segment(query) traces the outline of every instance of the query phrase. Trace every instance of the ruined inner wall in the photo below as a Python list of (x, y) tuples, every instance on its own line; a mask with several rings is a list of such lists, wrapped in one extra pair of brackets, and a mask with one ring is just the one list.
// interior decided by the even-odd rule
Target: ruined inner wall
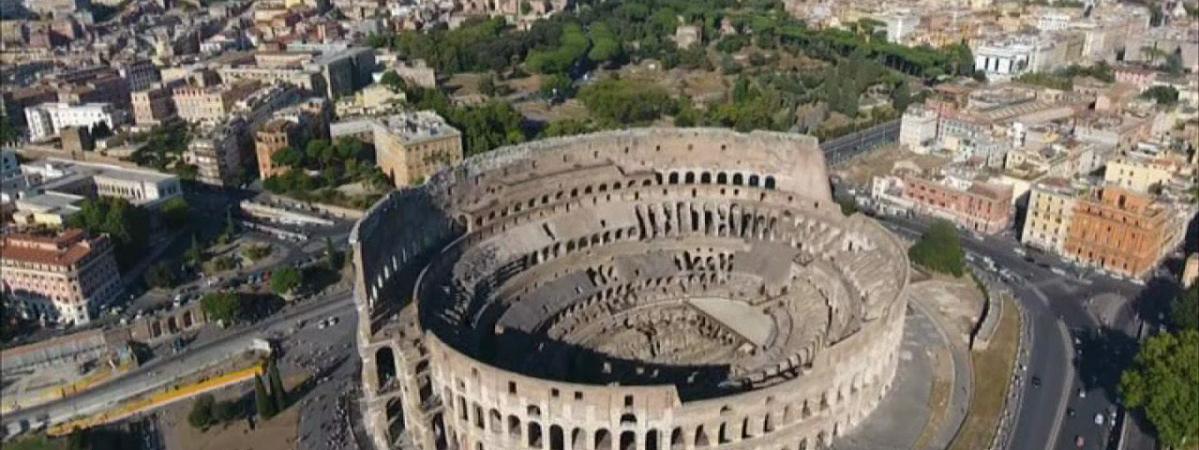
[(676, 449), (716, 446), (731, 448), (817, 448), (852, 426), (876, 406), (894, 373), (903, 320), (907, 262), (901, 247), (881, 227), (860, 217), (844, 218), (831, 200), (823, 158), (812, 138), (770, 133), (743, 134), (710, 129), (645, 129), (548, 140), (497, 150), (434, 176), (425, 187), (396, 192), (375, 206), (355, 229), (356, 299), (360, 312), (359, 340), (370, 432), (379, 447), (391, 447), (402, 428), (421, 448)]

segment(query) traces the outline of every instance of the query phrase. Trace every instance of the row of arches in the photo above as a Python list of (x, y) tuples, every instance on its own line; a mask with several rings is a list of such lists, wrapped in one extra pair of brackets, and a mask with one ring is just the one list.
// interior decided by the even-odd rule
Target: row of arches
[[(848, 401), (843, 392), (822, 394), (817, 402), (786, 403), (779, 405), (770, 398), (766, 398), (766, 409), (763, 413), (731, 417), (720, 421), (677, 426), (669, 429), (648, 428), (629, 429), (636, 421), (621, 422), (625, 425), (617, 429), (602, 427), (591, 430), (579, 427), (571, 428), (543, 421), (540, 415), (505, 413), (495, 408), (485, 408), (476, 401), (471, 401), (445, 387), (447, 404), (457, 420), (447, 424), (447, 428), (457, 431), (457, 439), (472, 439), (481, 442), (495, 442), (496, 438), (505, 439), (516, 447), (549, 450), (685, 450), (709, 448), (764, 437), (785, 429), (790, 433), (799, 433), (799, 429), (787, 428), (817, 418), (821, 420), (819, 429), (809, 430), (812, 434), (798, 440), (794, 449), (822, 448), (841, 433), (845, 427), (856, 422), (878, 402), (884, 392), (880, 389), (871, 396), (855, 399), (853, 406), (859, 408), (834, 408)], [(853, 394), (857, 394), (861, 389), (854, 387)]]
[[(665, 177), (666, 182), (671, 185), (680, 184), (715, 184), (722, 185), (743, 186), (773, 190), (777, 188), (777, 182), (773, 175), (762, 175), (755, 173), (733, 172), (722, 171), (714, 172), (706, 171), (669, 171)], [(663, 184), (663, 173), (657, 173), (655, 179), (659, 185)]]
[[(475, 229), (490, 224), (496, 220), (520, 213), (525, 210), (547, 205), (551, 203), (599, 194), (619, 191), (639, 186), (644, 187), (670, 185), (711, 184), (755, 188), (767, 190), (777, 190), (777, 181), (773, 175), (761, 175), (756, 173), (696, 171), (673, 171), (666, 173), (656, 171), (652, 177), (632, 177), (626, 180), (601, 181), (559, 190), (555, 192), (532, 196), (476, 213), (473, 222)], [(458, 220), (468, 223), (464, 216)]]
[[(777, 437), (770, 434), (782, 430), (771, 423), (772, 414), (766, 414), (763, 423), (754, 422), (747, 417), (738, 422), (725, 422), (674, 427), (670, 429), (622, 429), (571, 427), (554, 423), (546, 424), (537, 420), (523, 420), (515, 415), (504, 416), (494, 409), (484, 413), (477, 404), (468, 409), (460, 403), (458, 419), (454, 424), (446, 424), (452, 439), (460, 448), (491, 449), (521, 448), (547, 450), (687, 450), (715, 448), (769, 436), (777, 441)], [(794, 436), (794, 445), (783, 444), (783, 449), (807, 450), (826, 449), (842, 432), (844, 422), (834, 421), (825, 429), (811, 430), (808, 436)], [(804, 434), (796, 428), (787, 432), (798, 435)]]

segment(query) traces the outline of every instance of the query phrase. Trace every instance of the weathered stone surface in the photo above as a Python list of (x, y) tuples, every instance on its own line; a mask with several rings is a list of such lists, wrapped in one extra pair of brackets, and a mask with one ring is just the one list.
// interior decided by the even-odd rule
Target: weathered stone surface
[(584, 450), (819, 449), (860, 422), (876, 406), (894, 377), (906, 310), (907, 262), (902, 246), (884, 229), (862, 216), (843, 217), (830, 195), (824, 160), (814, 139), (797, 135), (705, 129), (638, 129), (540, 141), (480, 155), (437, 175), (421, 188), (396, 191), (371, 209), (352, 234), (367, 426), (378, 448), (394, 448), (398, 439), (411, 439), (419, 448)]

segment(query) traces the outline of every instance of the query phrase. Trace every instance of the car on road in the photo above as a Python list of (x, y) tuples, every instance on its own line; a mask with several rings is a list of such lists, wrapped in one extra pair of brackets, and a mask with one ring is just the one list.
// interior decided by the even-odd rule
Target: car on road
[(1076, 414), (1074, 409), (1072, 408), (1067, 408), (1066, 413), (1068, 417), (1074, 417)]
[(1096, 425), (1102, 426), (1105, 422), (1105, 417), (1102, 412), (1095, 414), (1094, 421)]
[(1077, 435), (1075, 439), (1075, 443), (1076, 447), (1081, 449), (1085, 447), (1085, 439), (1082, 435)]
[(1086, 391), (1081, 388), (1079, 388), (1078, 391), (1078, 397), (1081, 398), (1086, 398)]
[(1039, 388), (1041, 385), (1041, 380), (1039, 377), (1035, 376), (1031, 378), (1031, 383), (1034, 388)]

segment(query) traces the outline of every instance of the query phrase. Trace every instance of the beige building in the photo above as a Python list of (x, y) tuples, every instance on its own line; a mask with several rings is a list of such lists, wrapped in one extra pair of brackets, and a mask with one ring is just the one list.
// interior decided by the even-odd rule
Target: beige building
[(1075, 206), (1075, 194), (1069, 180), (1061, 178), (1047, 178), (1036, 183), (1032, 186), (1029, 196), (1028, 207), (1020, 237), (1022, 243), (1035, 248), (1060, 254), (1064, 253), (1064, 248)]
[(175, 116), (175, 106), (171, 91), (161, 87), (154, 87), (148, 89), (132, 92), (131, 99), (135, 124), (143, 126), (151, 126), (159, 124), (166, 120)]
[(394, 183), (398, 187), (421, 183), (439, 170), (462, 161), (464, 156), (460, 132), (433, 111), (420, 111), (404, 113), (387, 117), (374, 127), (373, 134), (377, 164)]
[(120, 288), (116, 262), (113, 256), (113, 248), (107, 237), (88, 238), (82, 230), (71, 229), (54, 236), (47, 236), (28, 234), (11, 234), (3, 237), (0, 246), (0, 282), (4, 292), (24, 306), (29, 314), (54, 321), (80, 324), (89, 322), (98, 307), (108, 302), (116, 296)]
[(239, 101), (248, 97), (257, 90), (260, 85), (256, 82), (240, 82), (229, 85), (205, 86), (187, 86), (175, 88), (173, 94), (177, 115), (182, 119), (193, 122), (208, 121), (214, 122), (223, 120), (231, 114)]
[(1144, 193), (1148, 192), (1151, 188), (1172, 178), (1176, 167), (1168, 161), (1143, 156), (1135, 154), (1116, 158), (1108, 162), (1104, 175), (1105, 183)]

